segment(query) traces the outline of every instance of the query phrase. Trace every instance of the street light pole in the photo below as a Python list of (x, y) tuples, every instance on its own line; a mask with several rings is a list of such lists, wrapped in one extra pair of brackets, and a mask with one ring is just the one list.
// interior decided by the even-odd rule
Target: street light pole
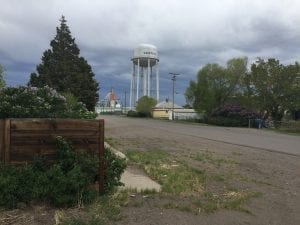
[(172, 120), (174, 120), (174, 109), (175, 95), (175, 86), (176, 76), (180, 74), (176, 73), (170, 73), (168, 74), (172, 75), (171, 79), (173, 83), (172, 96), (173, 96), (172, 103)]

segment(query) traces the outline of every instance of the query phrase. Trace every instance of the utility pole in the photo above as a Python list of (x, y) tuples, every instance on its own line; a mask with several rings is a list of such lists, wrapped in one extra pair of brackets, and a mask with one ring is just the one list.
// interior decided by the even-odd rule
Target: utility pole
[(173, 99), (172, 100), (172, 120), (174, 120), (174, 110), (175, 94), (175, 86), (176, 76), (180, 75), (177, 73), (170, 73), (168, 74), (172, 75), (171, 79), (173, 83), (172, 92)]

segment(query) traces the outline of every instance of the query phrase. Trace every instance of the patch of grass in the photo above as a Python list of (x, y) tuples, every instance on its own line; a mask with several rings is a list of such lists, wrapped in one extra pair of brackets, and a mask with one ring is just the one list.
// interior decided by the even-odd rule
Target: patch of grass
[(142, 152), (140, 151), (128, 151), (126, 154), (127, 157), (132, 161), (138, 164), (143, 165), (147, 165), (154, 164), (156, 165), (164, 162), (169, 159), (169, 154), (166, 152), (159, 150), (153, 150), (151, 151)]
[(156, 189), (143, 189), (139, 192), (143, 195), (152, 195), (157, 193)]
[(204, 212), (211, 213), (215, 211), (220, 208), (220, 201), (217, 195), (214, 195), (214, 194), (210, 192), (206, 192), (201, 196), (202, 197), (193, 203), (197, 206), (198, 210), (199, 211), (203, 210)]
[(210, 175), (209, 178), (211, 180), (219, 182), (223, 182), (227, 180), (227, 176), (226, 176), (223, 174), (212, 174), (214, 175)]
[(239, 156), (244, 155), (242, 153), (238, 152), (232, 152), (232, 155), (236, 155)]
[(130, 205), (133, 207), (141, 207), (143, 205), (143, 201), (139, 200), (139, 201), (134, 200), (136, 201), (132, 201), (132, 203)]
[(108, 195), (99, 197), (94, 203), (86, 207), (82, 212), (77, 214), (69, 217), (67, 215), (60, 224), (65, 225), (103, 225), (112, 224), (112, 221), (116, 221), (121, 219), (121, 208), (128, 205), (129, 197), (129, 190), (120, 190), (112, 195)]
[(64, 225), (107, 225), (108, 223), (104, 220), (100, 218), (94, 219), (87, 221), (84, 220), (86, 219), (78, 218), (74, 218), (67, 220), (59, 224)]
[(115, 147), (117, 147), (115, 146), (119, 144), (119, 143), (116, 139), (109, 137), (105, 137), (105, 142), (107, 142), (110, 146)]
[(234, 191), (228, 191), (224, 193), (222, 202), (223, 208), (228, 209), (241, 211), (245, 212), (250, 213), (250, 211), (242, 207), (243, 204), (247, 202), (250, 198), (259, 197), (263, 194), (259, 192), (252, 192)]
[(300, 136), (300, 131), (298, 130), (295, 131), (282, 128), (278, 129), (273, 130), (275, 131), (275, 132), (289, 135), (294, 136)]
[[(235, 188), (227, 188), (223, 183), (232, 178), (231, 176), (217, 173), (209, 176), (204, 171), (194, 168), (179, 160), (174, 160), (174, 156), (162, 151), (156, 150), (154, 151), (148, 151), (144, 152), (140, 151), (131, 151), (126, 154), (129, 160), (144, 169), (147, 174), (162, 185), (162, 192), (166, 194), (169, 197), (173, 197), (175, 198), (161, 207), (167, 209), (176, 209), (176, 210), (198, 214), (201, 212), (212, 213), (220, 209), (225, 209), (236, 210), (251, 213), (246, 209), (242, 207), (249, 199), (261, 196), (255, 192), (246, 191)], [(202, 160), (217, 164), (229, 161), (222, 159), (217, 159), (209, 154), (198, 154), (195, 158), (202, 162)], [(208, 191), (208, 181), (218, 181), (222, 187), (218, 189), (218, 192)], [(179, 199), (183, 198), (182, 201)]]
[(177, 209), (178, 208), (178, 204), (177, 204), (173, 202), (169, 202), (165, 204), (164, 203), (163, 208), (168, 209)]
[(197, 161), (205, 162), (208, 163), (213, 164), (219, 166), (223, 163), (226, 163), (231, 162), (227, 160), (222, 158), (218, 158), (214, 156), (211, 152), (207, 151), (206, 152), (194, 154), (195, 155), (191, 155), (191, 158)]
[(162, 190), (163, 192), (175, 194), (197, 192), (203, 192), (204, 186), (206, 180), (206, 176), (204, 172), (200, 170), (190, 167), (184, 163), (175, 160), (171, 160), (171, 156), (167, 153), (162, 151), (154, 150), (156, 151), (139, 152), (141, 151), (131, 151), (127, 153), (127, 157), (132, 161), (142, 167), (150, 177), (159, 182), (162, 186)]
[(173, 202), (169, 202), (165, 204), (164, 203), (163, 208), (168, 209), (176, 209), (183, 212), (193, 212), (193, 207), (192, 209), (191, 205), (180, 205)]

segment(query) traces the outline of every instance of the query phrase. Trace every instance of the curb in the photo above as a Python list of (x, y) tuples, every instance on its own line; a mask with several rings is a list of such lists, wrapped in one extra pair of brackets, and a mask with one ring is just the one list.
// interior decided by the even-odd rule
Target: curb
[[(135, 190), (138, 192), (141, 192), (145, 190), (153, 190), (157, 192), (161, 192), (161, 186), (157, 182), (153, 180), (144, 173), (143, 171), (129, 167), (127, 167), (124, 172), (121, 176), (121, 182), (124, 183), (124, 187), (120, 187), (123, 188), (127, 188)], [(104, 144), (105, 148), (109, 148), (114, 154), (121, 158), (126, 159), (126, 161), (128, 161), (127, 157), (121, 152), (112, 147), (106, 142), (104, 142)]]

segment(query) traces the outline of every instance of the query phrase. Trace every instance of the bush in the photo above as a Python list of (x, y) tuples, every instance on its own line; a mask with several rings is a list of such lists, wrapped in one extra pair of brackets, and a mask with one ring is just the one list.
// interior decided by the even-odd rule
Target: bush
[(126, 167), (126, 160), (122, 158), (116, 156), (111, 150), (107, 149), (106, 150), (104, 154), (105, 169), (104, 180), (104, 193), (108, 193), (113, 191), (114, 187), (122, 185), (121, 181), (120, 183), (121, 176), (124, 171)]
[(17, 207), (19, 203), (28, 203), (33, 197), (33, 193), (31, 188), (34, 178), (34, 174), (30, 166), (26, 166), (19, 168), (11, 166), (7, 166), (1, 165), (0, 170), (0, 205), (9, 208), (13, 208)]
[(75, 118), (94, 119), (96, 116), (96, 114), (87, 110), (83, 103), (77, 102), (70, 105), (66, 98), (58, 93), (53, 89), (46, 86), (42, 88), (30, 87), (24, 87), (7, 87), (0, 90), (0, 118)]
[(142, 118), (147, 117), (151, 117), (151, 113), (138, 112), (131, 110), (127, 112), (127, 116), (130, 117), (138, 117)]
[(281, 121), (278, 126), (281, 131), (289, 132), (294, 133), (300, 133), (300, 121), (297, 121), (291, 120), (289, 121)]
[(152, 108), (155, 107), (156, 103), (157, 103), (155, 99), (152, 98), (147, 96), (144, 96), (140, 98), (137, 103), (136, 110), (138, 113), (139, 117), (151, 117), (152, 115)]
[(136, 111), (130, 110), (127, 112), (127, 116), (130, 117), (139, 117), (138, 113)]
[(249, 125), (249, 119), (252, 119), (251, 122), (251, 126), (254, 126), (254, 121), (253, 119), (258, 118), (259, 118), (259, 115), (255, 112), (249, 109), (244, 108), (238, 105), (231, 104), (227, 104), (217, 109), (211, 116), (206, 119), (208, 124), (212, 124), (222, 126), (243, 127), (245, 127)]
[[(1, 165), (0, 170), (0, 205), (9, 208), (13, 208), (17, 207), (19, 203), (28, 203), (32, 200), (46, 201), (55, 206), (72, 206), (79, 205), (90, 202), (97, 196), (97, 192), (92, 186), (98, 174), (98, 169), (99, 162), (97, 157), (86, 152), (75, 152), (71, 144), (62, 137), (57, 137), (57, 149), (56, 160), (53, 165), (46, 166), (44, 158), (37, 158), (32, 165), (18, 167)], [(104, 185), (105, 193), (112, 191), (115, 186), (120, 184), (120, 177), (126, 166), (125, 160), (119, 158), (107, 149), (104, 156), (105, 167), (105, 183)]]

